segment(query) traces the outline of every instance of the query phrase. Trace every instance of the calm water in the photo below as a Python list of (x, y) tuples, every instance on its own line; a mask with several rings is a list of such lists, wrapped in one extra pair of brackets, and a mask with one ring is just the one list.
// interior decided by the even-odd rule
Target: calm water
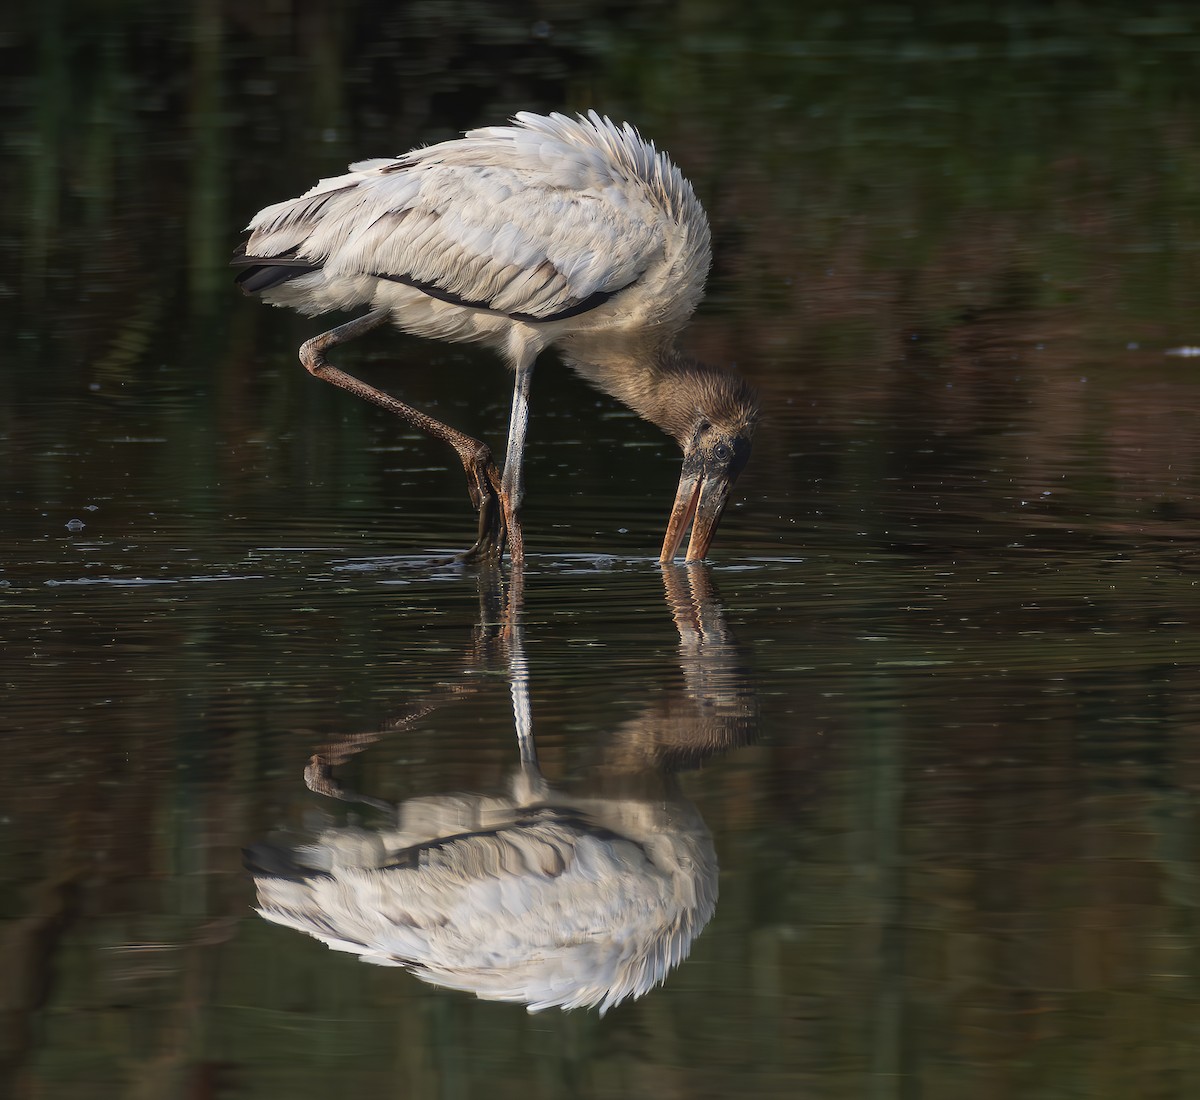
[[(300, 6), (233, 18), (219, 5), (63, 5), (3, 22), (16, 62), (0, 87), (9, 113), (0, 308), (8, 338), (0, 423), (0, 724), (9, 772), (0, 804), (0, 1092), (18, 1097), (625, 1096), (1188, 1097), (1200, 1094), (1200, 510), (1199, 131), (1195, 77), (1200, 21), (1171, 5), (1137, 18), (1018, 6), (997, 22), (972, 7), (919, 18), (904, 6), (685, 5), (516, 18), (411, 5), (348, 4), (336, 19)], [(674, 445), (546, 358), (535, 375), (524, 578), (452, 562), (475, 532), (460, 473), (438, 449), (301, 371), (294, 350), (319, 327), (234, 294), (224, 262), (249, 214), (362, 156), (394, 152), (515, 111), (591, 106), (640, 123), (690, 174), (713, 219), (717, 267), (687, 344), (716, 363), (734, 363), (763, 391), (768, 417), (707, 566), (661, 570), (655, 559), (679, 466)], [(250, 859), (346, 860), (440, 827), (459, 838), (494, 820), (613, 844), (620, 834), (678, 867), (660, 904), (632, 872), (580, 918), (603, 942), (680, 905), (682, 959), (653, 990), (608, 1010), (526, 1012), (363, 961), (259, 916)], [(435, 415), (501, 445), (509, 380), (488, 355), (379, 332), (340, 360)], [(526, 849), (474, 856), (528, 872)], [(485, 909), (479, 933), (521, 941)]]

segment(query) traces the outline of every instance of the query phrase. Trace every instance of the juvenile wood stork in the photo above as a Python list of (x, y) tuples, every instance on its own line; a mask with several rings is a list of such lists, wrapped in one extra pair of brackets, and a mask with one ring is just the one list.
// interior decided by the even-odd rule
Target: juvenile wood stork
[[(465, 558), (498, 557), (506, 541), (514, 565), (524, 560), (519, 519), (532, 370), (539, 352), (553, 345), (578, 374), (672, 436), (683, 449), (683, 468), (660, 556), (672, 561), (690, 524), (687, 560), (706, 557), (732, 485), (748, 459), (759, 404), (753, 390), (736, 375), (703, 364), (678, 351), (674, 339), (701, 299), (711, 254), (707, 218), (691, 186), (675, 165), (634, 129), (591, 112), (575, 117), (518, 113), (510, 126), (489, 127), (394, 158), (361, 161), (296, 198), (268, 206), (255, 216), (232, 263), (245, 269), (236, 278), (244, 292), (310, 315), (368, 307), (366, 314), (306, 341), (299, 353), (307, 371), (388, 410), (415, 428), (454, 447), (467, 475), (470, 496), (479, 513), (479, 536)], [(327, 363), (327, 350), (388, 322), (425, 338), (481, 343), (498, 350), (516, 375), (503, 476), (498, 476), (487, 446)]]

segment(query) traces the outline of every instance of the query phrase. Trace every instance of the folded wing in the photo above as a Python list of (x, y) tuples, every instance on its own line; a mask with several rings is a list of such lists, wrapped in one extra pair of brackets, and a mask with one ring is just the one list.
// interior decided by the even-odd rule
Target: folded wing
[(440, 300), (536, 322), (583, 313), (633, 284), (663, 251), (664, 214), (637, 176), (616, 171), (601, 147), (573, 144), (551, 133), (510, 126), (477, 131), (465, 139), (438, 144), (400, 157), (351, 164), (348, 174), (323, 180), (301, 197), (264, 208), (249, 225), (250, 235), (235, 262), (246, 268), (238, 280), (247, 293), (269, 290), (319, 271), (325, 280), (362, 280), (364, 276), (404, 283)]

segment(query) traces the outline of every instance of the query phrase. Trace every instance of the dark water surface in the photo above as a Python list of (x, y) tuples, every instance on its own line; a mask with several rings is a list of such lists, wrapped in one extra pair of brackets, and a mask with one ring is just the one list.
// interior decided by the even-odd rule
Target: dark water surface
[[(1009, 7), (1002, 18), (950, 5), (936, 18), (903, 5), (677, 4), (509, 11), (482, 5), (286, 5), (238, 16), (219, 5), (61, 5), (2, 19), (9, 52), (0, 310), (8, 338), (0, 426), (0, 722), (7, 768), (0, 818), (0, 1094), (21, 1097), (569, 1097), (1193, 1097), (1200, 1094), (1200, 358), (1199, 21), (1184, 7)], [(233, 294), (224, 261), (251, 213), (362, 156), (396, 152), (513, 110), (593, 107), (640, 123), (692, 176), (713, 220), (717, 266), (687, 345), (759, 385), (768, 415), (707, 566), (660, 568), (655, 559), (679, 467), (675, 445), (546, 358), (534, 378), (524, 578), (452, 562), (475, 535), (460, 471), (436, 448), (299, 369), (294, 349), (320, 327)], [(522, 839), (470, 856), (482, 866), (565, 888), (548, 835), (568, 836), (627, 875), (583, 906), (581, 945), (621, 943), (649, 976), (638, 928), (665, 914), (680, 961), (651, 992), (610, 1008), (530, 1013), (372, 965), (256, 915), (255, 860), (355, 861), (441, 827), (433, 864), (500, 819)], [(463, 429), (502, 445), (509, 380), (488, 354), (377, 332), (340, 361)], [(510, 928), (485, 901), (476, 925), (495, 969), (509, 965), (533, 919)]]

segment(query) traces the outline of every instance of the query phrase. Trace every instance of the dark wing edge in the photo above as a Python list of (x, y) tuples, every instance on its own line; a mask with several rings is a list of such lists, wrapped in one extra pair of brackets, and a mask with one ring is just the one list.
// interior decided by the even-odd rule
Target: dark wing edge
[(296, 248), (274, 257), (252, 256), (246, 254), (247, 241), (243, 241), (237, 247), (230, 262), (231, 266), (245, 268), (234, 280), (244, 294), (251, 296), (273, 288), (300, 276), (320, 269), (321, 265), (310, 260), (296, 257)]
[[(402, 284), (417, 290), (432, 298), (469, 309), (478, 309), (501, 314), (515, 321), (537, 324), (563, 320), (591, 311), (634, 285), (637, 279), (624, 286), (611, 291), (597, 291), (587, 297), (551, 314), (541, 315), (512, 311), (499, 310), (491, 303), (484, 301), (474, 301), (440, 287), (433, 283), (416, 279), (408, 275), (373, 273), (373, 277)], [(279, 283), (292, 276), (285, 276)]]

